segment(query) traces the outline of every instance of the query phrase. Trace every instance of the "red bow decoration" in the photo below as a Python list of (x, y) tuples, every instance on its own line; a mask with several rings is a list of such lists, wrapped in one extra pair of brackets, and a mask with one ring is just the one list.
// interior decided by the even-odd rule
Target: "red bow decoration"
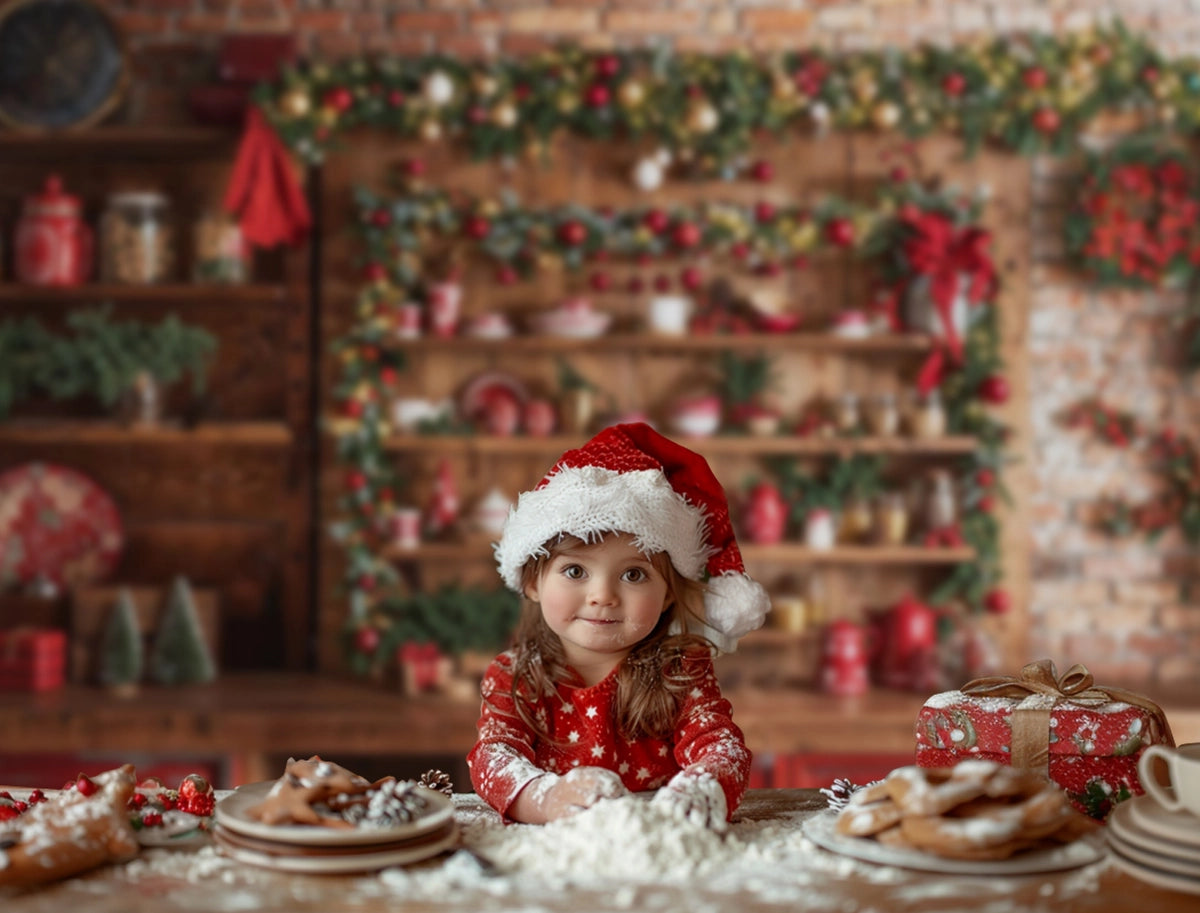
[[(956, 229), (949, 218), (941, 213), (921, 210), (913, 206), (904, 206), (898, 216), (906, 235), (901, 247), (905, 257), (914, 274), (929, 277), (929, 294), (942, 322), (946, 345), (954, 361), (962, 361), (962, 342), (952, 320), (953, 300), (960, 290), (960, 275), (968, 278), (966, 292), (969, 303), (977, 304), (991, 293), (995, 280), (995, 268), (987, 250), (991, 240), (989, 232), (975, 227)], [(936, 350), (921, 371), (919, 385), (924, 393), (939, 383), (946, 359)]]
[(281, 243), (295, 245), (304, 240), (312, 223), (311, 214), (287, 152), (279, 138), (256, 107), (251, 106), (248, 110), (246, 129), (240, 144), (223, 205), (228, 212), (238, 216), (243, 235), (248, 242), (259, 247), (271, 247)]

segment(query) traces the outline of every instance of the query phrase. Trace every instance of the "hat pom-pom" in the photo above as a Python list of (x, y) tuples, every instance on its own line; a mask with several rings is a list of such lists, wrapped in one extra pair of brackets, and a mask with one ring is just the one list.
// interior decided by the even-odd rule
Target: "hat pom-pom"
[(721, 652), (729, 653), (735, 651), (738, 639), (751, 631), (761, 627), (771, 607), (770, 599), (764, 587), (743, 573), (729, 572), (710, 579), (707, 583), (707, 592), (705, 596), (706, 626), (709, 630), (703, 632)]

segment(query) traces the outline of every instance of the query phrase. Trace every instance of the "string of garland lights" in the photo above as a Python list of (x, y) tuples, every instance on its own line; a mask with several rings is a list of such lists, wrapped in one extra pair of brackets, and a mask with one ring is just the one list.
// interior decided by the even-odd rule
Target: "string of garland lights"
[(1105, 111), (1136, 110), (1151, 121), (1187, 134), (1200, 130), (1200, 61), (1170, 58), (1119, 23), (1107, 28), (1061, 35), (1015, 35), (950, 46), (831, 54), (819, 49), (791, 50), (772, 56), (741, 52), (713, 55), (644, 49), (591, 52), (569, 46), (526, 57), (467, 62), (446, 56), (358, 58), (296, 66), (256, 88), (255, 101), (285, 144), (307, 163), (319, 163), (348, 129), (368, 126), (430, 141), (453, 137), (481, 158), (542, 156), (557, 133), (640, 142), (652, 151), (667, 150), (671, 166), (692, 174), (730, 178), (745, 173), (764, 178), (770, 164), (753, 160), (754, 141), (759, 134), (792, 130), (875, 129), (917, 138), (937, 131), (961, 136), (969, 150), (990, 142), (1022, 154), (1071, 151), (1085, 125)]
[[(958, 566), (932, 596), (938, 603), (958, 598), (978, 610), (1005, 611), (1009, 600), (999, 583), (998, 525), (993, 512), (998, 497), (1007, 497), (1000, 483), (1006, 430), (987, 407), (1007, 400), (1008, 389), (999, 355), (995, 273), (986, 255), (989, 236), (977, 225), (978, 201), (928, 191), (911, 182), (889, 184), (873, 207), (829, 197), (811, 207), (703, 205), (670, 209), (595, 210), (577, 205), (539, 210), (524, 209), (512, 198), (502, 202), (464, 197), (420, 184), (410, 173), (408, 185), (386, 198), (360, 187), (355, 195), (363, 256), (357, 322), (336, 344), (343, 370), (333, 393), (339, 411), (333, 427), (347, 472), (335, 537), (347, 550), (345, 585), (351, 601), (346, 637), (353, 658), (369, 649), (374, 654), (393, 623), (381, 609), (398, 577), (383, 554), (385, 537), (380, 520), (394, 507), (406, 482), (384, 450), (391, 427), (387, 404), (404, 363), (402, 347), (395, 342), (399, 304), (426, 294), (421, 253), (439, 245), (456, 244), (463, 262), (490, 261), (498, 276), (508, 270), (513, 278), (546, 268), (589, 271), (592, 287), (608, 287), (601, 271), (623, 262), (658, 271), (670, 264), (683, 286), (704, 284), (707, 271), (763, 270), (765, 264), (803, 270), (809, 258), (834, 255), (853, 256), (878, 264), (884, 301), (899, 302), (916, 279), (948, 277), (956, 288), (961, 274), (979, 282), (970, 325), (955, 351), (939, 348), (922, 373), (924, 386), (939, 386), (946, 403), (950, 433), (974, 435), (980, 445), (959, 464), (959, 486), (964, 495), (960, 537), (975, 553), (974, 559)], [(894, 305), (889, 312), (895, 329), (902, 329)]]

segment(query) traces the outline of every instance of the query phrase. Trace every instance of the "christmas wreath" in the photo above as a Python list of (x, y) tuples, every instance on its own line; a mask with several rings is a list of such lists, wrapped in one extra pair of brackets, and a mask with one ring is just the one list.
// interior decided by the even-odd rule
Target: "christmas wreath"
[(1091, 156), (1079, 199), (1065, 222), (1066, 247), (1071, 258), (1099, 284), (1146, 288), (1185, 284), (1200, 263), (1200, 232), (1196, 228), (1200, 207), (1198, 176), (1184, 151), (1142, 140), (1117, 147), (1107, 154)]

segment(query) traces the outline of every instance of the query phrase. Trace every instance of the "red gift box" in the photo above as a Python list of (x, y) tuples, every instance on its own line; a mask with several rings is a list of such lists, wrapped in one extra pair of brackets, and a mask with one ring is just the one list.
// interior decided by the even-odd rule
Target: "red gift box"
[(59, 629), (19, 628), (0, 632), (0, 691), (44, 691), (59, 688), (64, 684), (66, 656), (66, 636), (64, 631)]
[(1146, 746), (1153, 744), (1175, 744), (1162, 709), (1145, 697), (1120, 689), (1097, 686), (1085, 667), (1075, 664), (1060, 679), (1052, 661), (1044, 660), (1025, 666), (1019, 677), (997, 676), (973, 680), (959, 690), (939, 693), (926, 701), (916, 720), (916, 762), (924, 768), (949, 767), (964, 759), (984, 759), (1042, 771), (1063, 788), (1074, 807), (1094, 818), (1103, 820), (1117, 802), (1144, 793), (1137, 773), (1138, 759)]

